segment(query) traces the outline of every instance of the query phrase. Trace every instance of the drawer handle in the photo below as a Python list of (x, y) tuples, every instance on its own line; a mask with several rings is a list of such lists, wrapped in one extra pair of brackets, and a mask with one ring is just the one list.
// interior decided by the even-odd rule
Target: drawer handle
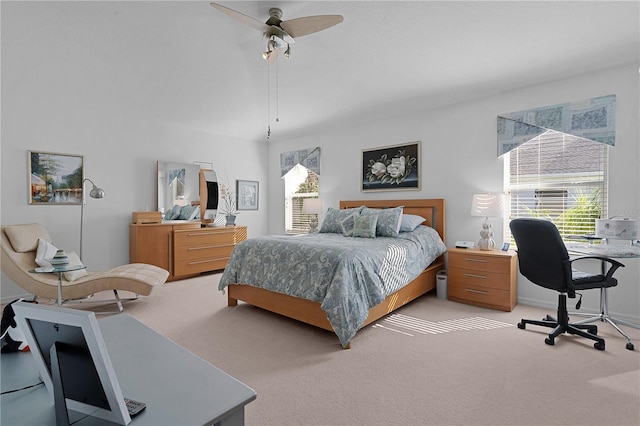
[(471, 289), (466, 288), (468, 289), (465, 289), (467, 292), (481, 294), (485, 295), (489, 293), (487, 291), (483, 291)]
[(226, 259), (228, 259), (228, 257), (226, 258), (208, 259), (207, 260), (195, 261), (189, 262), (189, 265), (193, 265), (207, 263), (214, 262)]
[(209, 249), (213, 248), (228, 247), (233, 246), (233, 244), (228, 244), (224, 245), (215, 245), (209, 246), (193, 247), (189, 247), (188, 250), (191, 251)]
[(206, 236), (211, 235), (228, 234), (233, 232), (231, 231), (224, 231), (220, 232), (205, 232), (191, 233), (187, 233), (188, 236)]
[(483, 259), (467, 258), (465, 258), (466, 261), (482, 263), (488, 263), (488, 261)]
[(479, 275), (475, 274), (465, 273), (465, 276), (469, 277), (485, 279), (489, 278), (487, 276)]

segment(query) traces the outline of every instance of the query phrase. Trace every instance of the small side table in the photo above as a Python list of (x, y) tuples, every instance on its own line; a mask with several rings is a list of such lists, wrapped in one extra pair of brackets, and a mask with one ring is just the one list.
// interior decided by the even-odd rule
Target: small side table
[(517, 303), (517, 255), (515, 251), (502, 251), (497, 249), (486, 251), (473, 248), (464, 249), (460, 248), (449, 248), (448, 253), (448, 299), (453, 301), (506, 311), (512, 311)]
[(69, 272), (83, 269), (87, 268), (83, 265), (61, 265), (63, 266), (41, 267), (35, 268), (30, 270), (29, 272), (34, 273), (58, 273), (58, 279), (57, 300), (56, 302), (58, 306), (62, 305), (62, 274), (65, 272)]

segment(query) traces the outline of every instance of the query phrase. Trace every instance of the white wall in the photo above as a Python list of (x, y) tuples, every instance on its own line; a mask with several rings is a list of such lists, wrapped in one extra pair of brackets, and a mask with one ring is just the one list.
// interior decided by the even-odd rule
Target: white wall
[[(242, 211), (236, 223), (248, 226), (249, 236), (266, 233), (268, 204), (266, 185), (266, 145), (205, 132), (191, 126), (180, 115), (158, 120), (172, 110), (170, 98), (161, 96), (150, 99), (145, 97), (147, 81), (150, 86), (179, 85), (183, 77), (175, 76), (176, 80), (155, 81), (143, 61), (130, 61), (136, 50), (122, 52), (123, 44), (112, 45), (109, 37), (100, 38), (90, 25), (79, 25), (72, 41), (64, 37), (42, 39), (41, 29), (47, 25), (72, 25), (77, 17), (69, 17), (54, 4), (45, 12), (38, 12), (40, 8), (12, 8), (11, 19), (2, 19), (2, 84), (1, 197), (0, 219), (2, 224), (41, 223), (51, 232), (55, 246), (79, 253), (80, 205), (28, 205), (28, 150), (84, 155), (85, 175), (106, 191), (106, 197), (100, 200), (88, 199), (85, 209), (83, 259), (89, 269), (101, 270), (129, 262), (129, 227), (132, 211), (156, 210), (156, 160), (190, 163), (196, 161), (212, 163), (215, 170), (235, 187), (235, 179), (261, 181), (259, 211)], [(25, 293), (2, 273), (0, 288), (3, 303)], [(99, 55), (96, 51), (105, 52), (119, 51), (119, 55)], [(194, 95), (193, 104), (202, 101)]]
[[(412, 115), (370, 122), (281, 142), (250, 142), (203, 131), (173, 107), (173, 94), (178, 93), (185, 104), (202, 105), (201, 93), (182, 93), (183, 76), (163, 73), (168, 55), (176, 53), (175, 47), (157, 43), (145, 47), (140, 39), (126, 43), (101, 36), (104, 27), (95, 28), (81, 15), (71, 16), (57, 3), (45, 9), (16, 7), (16, 3), (2, 3), (2, 113), (0, 223), (5, 224), (40, 222), (52, 232), (54, 243), (67, 250), (79, 250), (80, 206), (28, 206), (27, 169), (27, 149), (85, 155), (85, 175), (107, 191), (105, 200), (89, 200), (85, 208), (84, 259), (90, 269), (103, 269), (128, 262), (128, 226), (133, 211), (153, 209), (156, 203), (155, 161), (210, 162), (231, 181), (241, 179), (260, 181), (260, 211), (240, 213), (238, 223), (249, 226), (249, 236), (284, 232), (283, 184), (279, 175), (279, 154), (284, 151), (316, 146), (322, 147), (321, 196), (327, 206), (337, 206), (340, 199), (411, 198), (444, 197), (447, 201), (447, 245), (461, 239), (477, 240), (481, 219), (468, 216), (472, 193), (502, 190), (502, 159), (496, 158), (496, 114), (614, 93), (617, 97), (617, 145), (611, 152), (610, 215), (640, 216), (640, 197), (638, 109), (638, 65), (630, 66), (509, 92), (476, 101), (433, 109)], [(361, 193), (359, 189), (361, 149), (420, 140), (422, 144), (422, 187), (420, 191)], [(611, 311), (638, 319), (640, 292), (638, 260), (626, 260), (627, 267), (620, 271), (621, 285), (611, 293)], [(555, 295), (519, 279), (519, 301), (555, 307)], [(0, 289), (3, 302), (23, 293), (2, 274)], [(589, 293), (583, 305), (595, 308), (597, 295)], [(43, 39), (54, 24), (60, 36)], [(496, 226), (496, 241), (502, 241), (502, 230)], [(74, 24), (74, 32), (62, 31)], [(8, 20), (5, 10), (13, 11)]]
[[(355, 125), (351, 127), (272, 144), (269, 150), (269, 164), (278, 164), (280, 152), (316, 146), (322, 149), (320, 193), (325, 209), (330, 206), (337, 207), (340, 199), (413, 198), (445, 197), (447, 205), (447, 245), (452, 246), (456, 240), (478, 240), (482, 219), (469, 215), (472, 194), (476, 192), (495, 192), (503, 189), (503, 159), (496, 157), (496, 118), (497, 114), (611, 94), (617, 94), (617, 145), (610, 150), (609, 214), (640, 217), (640, 176), (637, 165), (640, 161), (640, 151), (638, 123), (638, 66), (634, 65), (506, 92), (484, 99), (425, 111), (414, 115)], [(420, 191), (403, 191), (362, 193), (359, 187), (362, 149), (417, 141), (422, 141), (422, 185)], [(624, 259), (626, 266), (615, 275), (620, 279), (619, 287), (610, 292), (610, 311), (620, 316), (638, 322), (640, 307), (640, 259)], [(269, 168), (269, 196), (270, 202), (269, 229), (271, 233), (283, 232), (284, 226), (283, 185), (276, 167)], [(551, 307), (557, 306), (557, 294), (532, 284), (519, 276), (518, 302)], [(598, 307), (598, 292), (591, 291), (584, 294), (583, 309), (592, 310)], [(503, 230), (498, 223), (494, 226), (496, 242), (502, 243)]]

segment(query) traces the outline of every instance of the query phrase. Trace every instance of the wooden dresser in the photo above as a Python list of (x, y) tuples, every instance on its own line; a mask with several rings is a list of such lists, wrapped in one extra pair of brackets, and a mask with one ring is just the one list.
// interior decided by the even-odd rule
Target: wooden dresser
[(503, 251), (499, 250), (485, 251), (477, 249), (468, 249), (450, 248), (448, 252), (448, 287), (447, 292), (449, 300), (500, 310), (510, 311), (517, 305), (517, 254), (513, 251)]
[(201, 228), (199, 222), (173, 224), (169, 223), (143, 224), (130, 224), (130, 263), (145, 263), (158, 266), (169, 271), (169, 281), (185, 278), (206, 272), (224, 269), (231, 252), (236, 244), (247, 238), (247, 226), (213, 227)]
[(175, 230), (173, 234), (174, 275), (180, 277), (198, 274), (204, 272), (224, 269), (231, 254), (236, 244), (247, 239), (247, 228), (243, 226), (226, 226), (224, 227), (210, 227), (197, 229)]

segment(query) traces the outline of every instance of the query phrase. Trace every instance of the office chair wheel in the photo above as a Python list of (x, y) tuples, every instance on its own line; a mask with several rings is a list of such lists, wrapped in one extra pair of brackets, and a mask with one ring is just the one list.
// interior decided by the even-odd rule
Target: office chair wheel
[(547, 337), (546, 339), (545, 337), (545, 343), (548, 345), (554, 345), (555, 341), (554, 343), (554, 338)]
[(633, 343), (629, 342), (626, 345), (626, 349), (634, 351), (634, 347)]
[(600, 343), (601, 342), (596, 342), (593, 347), (599, 350), (604, 351), (605, 349), (605, 344), (604, 342)]
[(520, 329), (525, 329), (525, 324), (523, 322), (519, 322), (518, 324), (517, 322), (517, 327)]

